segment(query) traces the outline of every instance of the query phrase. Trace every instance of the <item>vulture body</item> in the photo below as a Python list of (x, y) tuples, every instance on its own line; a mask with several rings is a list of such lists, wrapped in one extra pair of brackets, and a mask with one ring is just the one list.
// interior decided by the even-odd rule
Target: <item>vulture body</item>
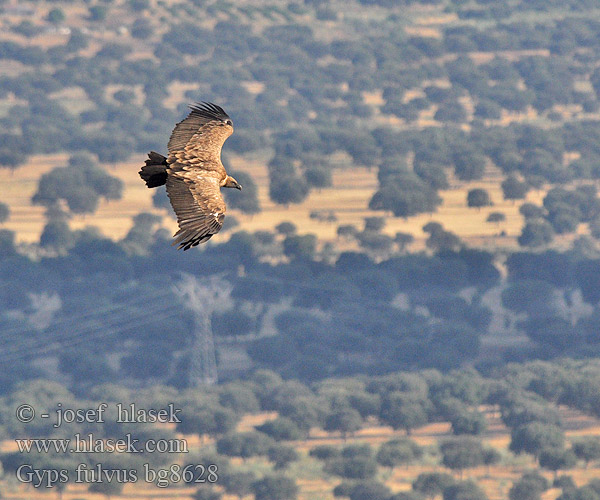
[(241, 189), (239, 183), (232, 177), (228, 175), (221, 161), (221, 150), (225, 141), (233, 132), (233, 124), (231, 119), (222, 108), (212, 103), (203, 102), (192, 106), (189, 115), (175, 126), (168, 143), (168, 157), (151, 151), (139, 174), (150, 189), (165, 184), (171, 204), (176, 214), (179, 230), (175, 235), (173, 245), (178, 245), (178, 249), (186, 250), (208, 240), (222, 228), (226, 207), (220, 188), (224, 187)]

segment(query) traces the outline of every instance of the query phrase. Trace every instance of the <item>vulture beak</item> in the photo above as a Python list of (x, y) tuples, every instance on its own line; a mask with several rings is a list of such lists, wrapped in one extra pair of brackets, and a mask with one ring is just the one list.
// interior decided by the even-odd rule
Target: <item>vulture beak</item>
[(230, 188), (235, 188), (239, 190), (242, 190), (242, 186), (232, 177), (231, 176), (227, 176), (226, 181), (223, 187)]

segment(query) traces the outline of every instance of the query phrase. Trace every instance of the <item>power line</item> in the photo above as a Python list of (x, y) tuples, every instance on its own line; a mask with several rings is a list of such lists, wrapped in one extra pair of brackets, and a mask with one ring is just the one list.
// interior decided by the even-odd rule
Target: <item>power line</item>
[[(91, 317), (98, 316), (104, 317), (105, 314), (111, 312), (129, 308), (145, 302), (159, 300), (163, 298), (174, 296), (162, 292), (146, 296), (134, 298), (128, 302), (108, 305), (103, 308), (91, 309), (87, 312), (66, 316), (51, 323), (54, 326), (60, 326), (61, 324), (76, 321), (83, 321)], [(16, 333), (21, 334), (30, 332), (21, 327), (15, 327), (3, 330), (0, 334), (0, 340), (7, 336), (7, 334)], [(0, 348), (4, 343), (0, 342)]]
[(141, 326), (156, 322), (158, 319), (163, 320), (169, 318), (177, 316), (175, 313), (163, 315), (159, 318), (156, 317), (156, 313), (170, 310), (169, 306), (159, 310), (154, 310), (152, 316), (147, 315), (143, 315), (131, 317), (128, 321), (119, 325), (110, 327), (105, 331), (95, 330), (84, 332), (79, 331), (72, 333), (67, 337), (62, 337), (53, 339), (53, 343), (46, 346), (32, 346), (18, 345), (16, 349), (3, 352), (0, 356), (0, 362), (8, 362), (31, 357), (36, 357), (64, 347), (75, 345), (87, 341), (96, 340), (121, 333), (128, 329), (132, 325)]
[[(72, 341), (78, 337), (84, 340), (98, 335), (98, 321), (102, 320), (104, 328), (120, 328), (116, 331), (124, 331), (123, 325), (129, 325), (133, 322), (145, 323), (144, 319), (149, 315), (145, 313), (134, 315), (128, 314), (124, 323), (122, 320), (126, 312), (133, 306), (145, 303), (152, 303), (163, 304), (163, 307), (152, 309), (152, 322), (157, 320), (157, 314), (168, 311), (172, 311), (172, 303), (159, 300), (170, 295), (163, 293), (156, 293), (149, 296), (137, 298), (121, 304), (93, 310), (87, 313), (69, 316), (51, 324), (55, 328), (63, 328), (66, 333), (50, 339), (55, 342)], [(0, 337), (4, 341), (0, 342), (0, 347), (5, 347), (3, 354), (6, 360), (12, 355), (24, 352), (35, 352), (41, 339), (33, 339), (29, 336), (23, 336), (17, 341), (3, 333)], [(120, 317), (107, 316), (107, 312), (122, 312)], [(22, 329), (16, 333), (28, 335), (32, 334), (30, 330)], [(164, 315), (161, 319), (174, 316), (174, 314)], [(48, 335), (48, 333), (40, 333), (39, 335)], [(72, 330), (68, 334), (67, 330)]]

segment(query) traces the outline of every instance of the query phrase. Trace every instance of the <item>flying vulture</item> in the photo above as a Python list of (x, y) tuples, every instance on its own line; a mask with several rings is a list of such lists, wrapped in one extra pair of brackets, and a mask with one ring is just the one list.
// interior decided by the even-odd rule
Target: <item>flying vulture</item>
[(186, 250), (208, 240), (222, 228), (226, 205), (221, 193), (220, 187), (243, 189), (241, 185), (232, 177), (227, 174), (220, 157), (222, 147), (225, 141), (233, 132), (233, 124), (231, 119), (221, 107), (207, 102), (202, 102), (192, 106), (189, 115), (175, 126), (168, 143), (168, 158), (151, 150), (139, 174), (150, 189), (165, 184), (171, 204), (177, 216), (177, 221), (180, 229), (175, 235), (173, 245), (178, 245), (178, 249)]

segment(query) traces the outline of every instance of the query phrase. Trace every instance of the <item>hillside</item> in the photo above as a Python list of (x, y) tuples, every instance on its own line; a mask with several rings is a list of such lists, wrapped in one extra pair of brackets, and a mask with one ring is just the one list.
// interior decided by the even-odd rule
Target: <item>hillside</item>
[[(103, 493), (115, 498), (152, 498), (187, 499), (210, 494), (225, 500), (248, 497), (255, 487), (249, 485), (261, 476), (286, 478), (296, 483), (298, 500), (320, 499), (329, 500), (346, 495), (335, 493), (340, 487), (363, 487), (371, 494), (350, 494), (350, 499), (394, 498), (400, 493), (425, 498), (447, 497), (450, 485), (478, 484), (477, 495), (469, 498), (499, 500), (516, 496), (511, 490), (519, 483), (526, 483), (537, 492), (533, 497), (552, 500), (567, 494), (582, 494), (586, 488), (596, 490), (600, 464), (600, 423), (597, 412), (582, 411), (595, 397), (574, 393), (570, 384), (581, 377), (592, 377), (587, 388), (592, 388), (598, 371), (597, 363), (537, 363), (514, 365), (485, 378), (468, 371), (456, 371), (444, 378), (432, 371), (362, 379), (329, 379), (310, 388), (295, 381), (283, 381), (272, 373), (265, 372), (200, 393), (156, 386), (130, 395), (122, 388), (121, 396), (130, 397), (138, 404), (156, 405), (169, 399), (177, 408), (186, 400), (178, 424), (129, 424), (124, 427), (143, 443), (145, 433), (185, 441), (188, 454), (146, 454), (143, 458), (152, 469), (195, 464), (217, 464), (217, 482), (191, 485), (170, 477), (171, 483), (160, 488), (140, 478), (118, 490)], [(388, 413), (389, 399), (400, 395), (428, 408), (429, 415), (418, 421), (397, 420)], [(43, 402), (34, 391), (45, 388), (68, 394), (62, 386), (34, 380), (22, 386), (11, 397), (26, 397), (40, 409)], [(33, 452), (26, 456), (35, 465), (41, 460), (64, 467), (94, 459), (94, 453), (49, 457)], [(3, 497), (13, 499), (42, 498), (41, 490), (3, 480)], [(2, 442), (2, 461), (8, 472), (22, 459), (14, 440)], [(102, 490), (86, 492), (88, 485), (70, 482), (60, 494), (65, 498), (97, 498)], [(107, 453), (102, 459), (118, 467), (135, 468), (137, 462), (125, 453)], [(60, 431), (40, 422), (37, 436), (68, 435), (76, 426), (66, 422)], [(117, 429), (91, 423), (89, 431), (108, 440)], [(460, 431), (459, 416), (474, 416), (479, 425), (466, 432)], [(562, 463), (544, 458), (549, 450), (562, 451), (571, 457)], [(340, 412), (356, 413), (355, 424), (331, 419)], [(545, 377), (554, 379), (553, 393), (543, 397)], [(108, 395), (115, 387), (97, 387), (94, 393)], [(538, 490), (527, 481), (533, 476), (545, 485)], [(333, 465), (345, 461), (354, 468), (339, 469)], [(528, 438), (518, 436), (529, 429), (539, 429)], [(380, 410), (365, 402), (381, 399)], [(571, 401), (569, 405), (553, 403), (555, 397)], [(523, 382), (529, 378), (529, 385), (540, 392), (527, 391)], [(449, 444), (463, 452), (453, 455)], [(501, 403), (490, 403), (502, 393)], [(585, 450), (581, 443), (596, 445)], [(257, 395), (267, 396), (259, 403)], [(193, 419), (197, 411), (203, 418)], [(11, 422), (5, 429), (14, 430)], [(255, 385), (260, 379), (267, 384)], [(362, 408), (361, 417), (355, 409)]]
[[(0, 494), (4, 498), (239, 500), (596, 500), (600, 497), (600, 195), (600, 10), (593, 0), (56, 0), (9, 0), (0, 4), (0, 166), (4, 175), (0, 211)], [(207, 244), (183, 252), (170, 246), (176, 224), (164, 190), (149, 191), (137, 175), (148, 151), (164, 152), (174, 125), (199, 101), (216, 102), (230, 114), (236, 130), (223, 147), (223, 163), (245, 188), (224, 192), (229, 210), (222, 231)], [(23, 484), (14, 476), (25, 461), (39, 469), (62, 469), (72, 475), (79, 464), (129, 471), (218, 463), (220, 478), (214, 485), (172, 484), (163, 490), (144, 483), (56, 484), (50, 492)], [(18, 448), (29, 439), (70, 439), (76, 432), (96, 434), (100, 447), (127, 434), (144, 443), (189, 441), (191, 453), (28, 453)], [(150, 409), (181, 408), (183, 418), (159, 426), (115, 421), (116, 402), (135, 403)], [(104, 401), (111, 408), (106, 422), (80, 421), (57, 428), (40, 415), (69, 407), (95, 411)], [(16, 411), (29, 403), (37, 414), (30, 423)]]

